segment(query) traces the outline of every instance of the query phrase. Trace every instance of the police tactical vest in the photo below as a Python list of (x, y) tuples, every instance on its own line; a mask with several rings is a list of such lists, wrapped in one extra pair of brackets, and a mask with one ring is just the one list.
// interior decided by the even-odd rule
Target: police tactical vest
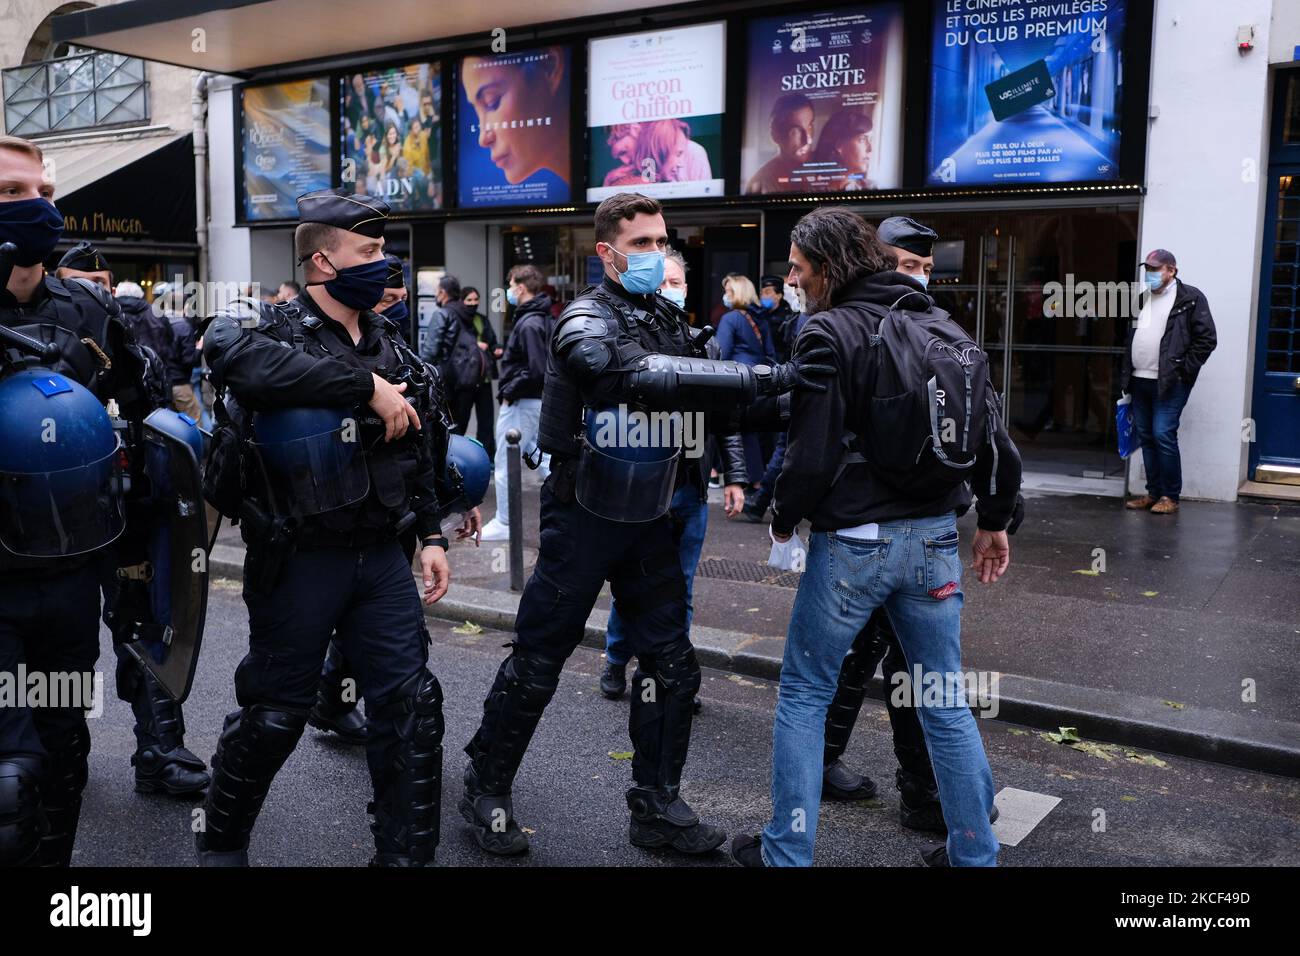
[[(631, 371), (646, 354), (701, 356), (705, 353), (695, 343), (684, 314), (661, 296), (654, 295), (655, 313), (651, 314), (598, 284), (585, 289), (567, 306), (557, 322), (551, 341), (569, 318), (582, 315), (599, 318), (606, 322), (607, 332), (604, 341), (613, 358), (605, 372)], [(583, 415), (590, 398), (583, 395), (582, 386), (558, 359), (552, 344), (549, 357), (540, 413), (538, 448), (563, 458), (573, 458), (581, 447), (577, 437), (583, 426)]]

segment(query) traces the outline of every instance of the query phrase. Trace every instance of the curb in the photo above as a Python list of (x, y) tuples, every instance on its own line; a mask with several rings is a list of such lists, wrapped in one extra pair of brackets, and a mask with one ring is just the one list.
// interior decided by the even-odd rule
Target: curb
[[(998, 716), (990, 719), (1053, 731), (1062, 726), (1073, 726), (1084, 739), (1130, 746), (1283, 776), (1300, 777), (1300, 723), (1246, 718), (1214, 709), (1189, 706), (1175, 711), (1158, 700), (1001, 672), (999, 677)], [(779, 643), (749, 634), (693, 625), (691, 635), (700, 665), (772, 681), (779, 679), (782, 659), (764, 648)], [(426, 616), (438, 620), (465, 622), (508, 632), (513, 630), (519, 594), (457, 584), (456, 591), (425, 610)], [(219, 543), (211, 553), (210, 570), (213, 575), (241, 580), (243, 548)], [(608, 613), (596, 607), (586, 621), (582, 645), (603, 650)], [(873, 676), (867, 695), (882, 702), (885, 698), (884, 680)]]

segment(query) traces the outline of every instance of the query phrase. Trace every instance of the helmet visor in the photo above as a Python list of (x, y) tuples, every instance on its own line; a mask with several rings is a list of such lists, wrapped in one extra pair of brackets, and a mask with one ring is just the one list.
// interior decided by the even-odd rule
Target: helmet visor
[(59, 471), (30, 473), (0, 471), (0, 544), (14, 554), (40, 558), (78, 555), (96, 550), (112, 542), (123, 532), (125, 524), (118, 448), (109, 454), (84, 466)]
[(363, 449), (355, 434), (355, 428), (346, 426), (313, 436), (283, 442), (253, 443), (271, 488), (276, 513), (286, 516), (305, 517), (339, 509), (363, 500), (369, 492), (369, 474)]

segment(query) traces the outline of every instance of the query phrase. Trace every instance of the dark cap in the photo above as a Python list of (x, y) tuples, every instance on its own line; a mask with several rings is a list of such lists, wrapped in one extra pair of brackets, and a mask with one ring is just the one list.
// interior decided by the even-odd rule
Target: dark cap
[(325, 189), (307, 193), (297, 198), (300, 223), (314, 222), (320, 223), (374, 238), (382, 237), (390, 206), (383, 200), (363, 194), (345, 194), (343, 190)]
[(880, 241), (887, 245), (894, 246), (923, 257), (932, 256), (933, 244), (939, 237), (935, 231), (907, 217), (890, 217), (881, 222), (877, 230)]
[(1175, 257), (1170, 251), (1163, 249), (1155, 249), (1147, 254), (1143, 264), (1155, 267), (1166, 266), (1177, 268), (1177, 262)]
[(94, 246), (89, 240), (82, 240), (68, 250), (60, 260), (57, 268), (68, 268), (84, 272), (91, 272), (112, 271), (108, 261)]
[(761, 277), (759, 285), (759, 289), (770, 287), (780, 290), (784, 288), (784, 282), (782, 278), (778, 276), (769, 274)]
[(392, 254), (385, 255), (385, 261), (387, 265), (387, 270), (386, 288), (391, 289), (405, 288), (405, 281), (402, 262), (398, 257)]

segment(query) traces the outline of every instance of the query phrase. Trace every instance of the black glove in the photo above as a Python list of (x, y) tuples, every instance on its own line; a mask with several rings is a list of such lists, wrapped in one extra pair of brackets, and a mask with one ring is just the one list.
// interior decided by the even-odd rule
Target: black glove
[(819, 363), (833, 355), (831, 348), (824, 346), (808, 351), (805, 355), (793, 357), (789, 362), (769, 367), (761, 365), (753, 367), (757, 380), (757, 395), (762, 396), (777, 395), (798, 388), (822, 392), (827, 391), (827, 383), (817, 380), (833, 376), (836, 372), (832, 365)]

